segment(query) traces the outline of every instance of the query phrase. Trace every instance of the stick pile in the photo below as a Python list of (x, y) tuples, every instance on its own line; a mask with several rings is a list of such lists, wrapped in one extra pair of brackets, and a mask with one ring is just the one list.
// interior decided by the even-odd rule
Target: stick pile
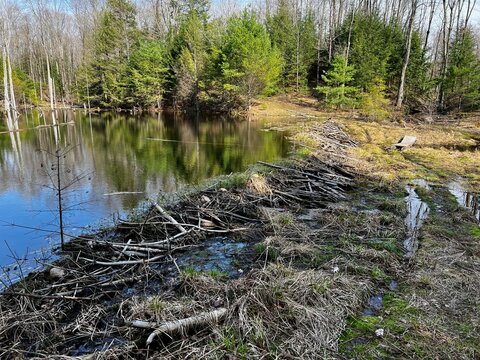
[[(346, 199), (345, 191), (352, 183), (353, 176), (344, 170), (341, 162), (323, 160), (316, 154), (307, 159), (292, 161), (287, 165), (261, 163), (269, 170), (256, 192), (247, 186), (228, 190), (216, 185), (195, 193), (182, 196), (174, 202), (152, 203), (148, 211), (139, 219), (120, 220), (114, 229), (89, 236), (78, 237), (67, 244), (65, 254), (54, 264), (54, 268), (32, 274), (0, 295), (0, 358), (9, 358), (71, 353), (78, 354), (79, 344), (98, 341), (98, 347), (113, 347), (117, 341), (127, 342), (130, 329), (143, 322), (129, 323), (123, 316), (122, 301), (132, 296), (130, 292), (157, 293), (166, 287), (164, 279), (167, 267), (177, 266), (173, 257), (200, 244), (210, 236), (241, 234), (242, 238), (255, 238), (256, 243), (265, 236), (267, 219), (262, 215), (265, 206), (299, 208), (322, 206)], [(219, 320), (228, 312), (223, 307), (182, 319), (149, 326), (147, 332), (149, 345), (159, 334), (173, 329), (187, 327), (210, 320)], [(350, 147), (355, 145), (338, 125), (328, 122), (314, 130), (314, 135), (324, 139), (324, 150), (343, 154)], [(92, 345), (91, 351), (100, 350)]]

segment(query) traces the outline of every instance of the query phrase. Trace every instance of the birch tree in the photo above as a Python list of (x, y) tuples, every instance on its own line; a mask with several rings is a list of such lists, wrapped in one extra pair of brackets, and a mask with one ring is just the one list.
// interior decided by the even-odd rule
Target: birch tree
[(411, 48), (413, 32), (414, 27), (415, 17), (418, 5), (418, 0), (413, 0), (411, 5), (411, 9), (410, 16), (408, 20), (407, 37), (405, 49), (405, 53), (400, 77), (400, 82), (399, 87), (396, 104), (397, 107), (401, 107), (403, 102), (404, 96), (404, 90), (407, 71), (407, 68), (409, 64)]

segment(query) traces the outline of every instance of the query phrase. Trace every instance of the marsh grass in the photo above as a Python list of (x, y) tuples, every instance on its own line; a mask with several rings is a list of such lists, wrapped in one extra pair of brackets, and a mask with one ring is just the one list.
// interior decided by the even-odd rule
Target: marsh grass
[[(360, 142), (360, 146), (352, 150), (352, 155), (359, 160), (358, 169), (365, 175), (378, 181), (403, 181), (420, 177), (425, 178), (432, 182), (443, 182), (454, 176), (463, 176), (468, 178), (474, 183), (478, 183), (480, 179), (477, 169), (480, 165), (480, 151), (475, 150), (480, 134), (479, 128), (472, 128), (469, 123), (446, 125), (420, 125), (410, 124), (396, 125), (392, 123), (372, 123), (355, 120), (343, 120), (342, 122), (350, 134)], [(389, 150), (390, 146), (406, 135), (413, 135), (417, 137), (417, 143), (411, 148), (403, 151)], [(472, 148), (474, 151), (464, 151), (465, 148)]]
[[(480, 302), (479, 288), (480, 282), (478, 227), (465, 210), (461, 209), (445, 188), (435, 187), (428, 191), (421, 192), (422, 199), (437, 205), (424, 225), (419, 247), (414, 261), (399, 274), (400, 287), (398, 291), (384, 293), (382, 310), (374, 317), (357, 314), (349, 319), (347, 329), (342, 336), (340, 349), (349, 357), (358, 358), (405, 358), (472, 359), (479, 355), (480, 347), (476, 339), (479, 329), (480, 319), (478, 309)], [(375, 335), (375, 329), (384, 329), (384, 334), (381, 338)]]

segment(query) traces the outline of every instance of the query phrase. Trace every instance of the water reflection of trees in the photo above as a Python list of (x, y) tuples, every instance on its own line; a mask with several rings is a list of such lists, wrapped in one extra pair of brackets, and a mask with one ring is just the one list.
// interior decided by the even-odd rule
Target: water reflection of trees
[[(128, 114), (106, 113), (87, 115), (82, 112), (57, 112), (57, 121), (62, 124), (59, 128), (58, 141), (62, 147), (72, 146), (66, 160), (74, 173), (87, 170), (96, 170), (90, 183), (79, 185), (85, 193), (86, 201), (97, 199), (101, 194), (113, 191), (139, 191), (151, 194), (162, 190), (169, 192), (178, 188), (179, 184), (195, 184), (211, 176), (243, 170), (249, 164), (259, 160), (272, 160), (286, 154), (287, 146), (280, 133), (259, 131), (258, 125), (247, 122), (237, 122), (225, 119), (201, 118), (194, 119), (172, 114), (132, 116)], [(13, 187), (23, 194), (33, 197), (40, 191), (39, 185), (45, 181), (40, 172), (40, 164), (47, 162), (46, 153), (38, 150), (55, 151), (56, 139), (53, 127), (38, 127), (51, 122), (49, 113), (31, 112), (21, 118), (21, 128), (32, 128), (16, 134), (16, 150), (9, 135), (0, 134), (0, 191)], [(118, 198), (108, 197), (103, 198), (109, 208), (132, 207), (137, 204), (138, 195), (122, 197), (123, 204), (118, 204)]]

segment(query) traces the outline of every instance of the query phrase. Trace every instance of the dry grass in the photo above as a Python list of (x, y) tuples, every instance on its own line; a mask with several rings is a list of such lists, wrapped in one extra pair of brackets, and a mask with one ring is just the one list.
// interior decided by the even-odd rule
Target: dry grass
[(247, 182), (246, 188), (254, 193), (264, 195), (272, 195), (272, 189), (269, 187), (267, 179), (263, 176), (255, 173), (251, 176)]
[(337, 352), (338, 339), (345, 326), (346, 317), (358, 309), (371, 287), (371, 283), (362, 279), (344, 275), (312, 270), (300, 271), (280, 265), (272, 265), (260, 272), (252, 275), (249, 284), (251, 291), (239, 298), (235, 305), (233, 321), (226, 325), (240, 330), (243, 338), (251, 347), (248, 358), (279, 357), (317, 359), (320, 353), (330, 357)]
[[(357, 166), (363, 174), (377, 181), (389, 182), (407, 180), (419, 177), (427, 178), (432, 181), (441, 182), (450, 177), (457, 176), (465, 176), (476, 182), (480, 180), (476, 170), (480, 165), (480, 151), (463, 152), (464, 148), (475, 147), (480, 136), (480, 132), (466, 123), (461, 125), (422, 125), (404, 124), (404, 125), (369, 123), (353, 120), (341, 120), (349, 133), (360, 142), (361, 146), (352, 150), (351, 154), (360, 160)], [(417, 142), (415, 146), (402, 152), (387, 149), (405, 135), (413, 135), (417, 137)]]
[(249, 111), (249, 118), (256, 121), (271, 120), (275, 119), (275, 121), (279, 120), (300, 121), (307, 119), (325, 117), (327, 114), (319, 110), (317, 101), (314, 98), (301, 96), (278, 95), (278, 96), (271, 97), (258, 100), (257, 104)]
[[(275, 117), (297, 114), (294, 124), (283, 124), (311, 155), (276, 169), (235, 180), (231, 189), (225, 191), (223, 184), (211, 187), (208, 193), (189, 194), (182, 205), (174, 204), (169, 209), (185, 223), (198, 220), (199, 213), (217, 226), (250, 224), (250, 231), (236, 234), (256, 241), (250, 252), (251, 262), (243, 278), (229, 279), (214, 272), (198, 271), (193, 267), (178, 268), (169, 256), (162, 269), (138, 266), (134, 274), (146, 272), (158, 282), (130, 296), (111, 297), (112, 302), (57, 304), (53, 301), (44, 303), (24, 297), (10, 303), (0, 302), (0, 344), (13, 344), (10, 349), (0, 345), (0, 357), (47, 356), (54, 353), (69, 353), (69, 345), (87, 342), (89, 334), (101, 335), (104, 341), (94, 358), (211, 359), (278, 359), (401, 358), (475, 358), (480, 353), (474, 336), (479, 332), (480, 252), (478, 234), (471, 232), (471, 221), (464, 212), (448, 203), (448, 196), (430, 196), (429, 203), (441, 205), (442, 211), (432, 211), (431, 220), (426, 222), (417, 257), (410, 260), (403, 259), (405, 195), (398, 181), (422, 175), (441, 181), (443, 176), (472, 174), (479, 160), (476, 153), (472, 156), (457, 155), (458, 151), (433, 148), (432, 143), (445, 146), (473, 144), (463, 130), (449, 125), (434, 127), (369, 123), (343, 118), (342, 123), (324, 122), (321, 129), (315, 118), (320, 114), (315, 108), (297, 99), (297, 104), (287, 106), (283, 101)], [(151, 331), (130, 326), (132, 321), (140, 320), (157, 324), (190, 317), (220, 308), (229, 310), (224, 321), (208, 321), (200, 326), (161, 336), (147, 349), (145, 340)], [(161, 233), (163, 224), (147, 225), (142, 220), (125, 225), (128, 237), (137, 236), (144, 238)], [(418, 146), (404, 152), (384, 150), (406, 133), (418, 136)], [(384, 295), (383, 306), (376, 315), (363, 316), (363, 311), (371, 294)], [(333, 204), (328, 195), (337, 187), (323, 188), (333, 179), (342, 179)], [(352, 181), (345, 169), (361, 175), (352, 192), (344, 193)], [(181, 243), (190, 246), (202, 241), (204, 237), (197, 237)], [(391, 280), (399, 281), (400, 291), (389, 291)], [(384, 337), (375, 336), (375, 330), (385, 329)], [(25, 354), (21, 343), (33, 344)], [(477, 131), (474, 125), (467, 132), (470, 136)], [(22, 322), (33, 323), (28, 328)], [(349, 139), (348, 132), (356, 141)]]

